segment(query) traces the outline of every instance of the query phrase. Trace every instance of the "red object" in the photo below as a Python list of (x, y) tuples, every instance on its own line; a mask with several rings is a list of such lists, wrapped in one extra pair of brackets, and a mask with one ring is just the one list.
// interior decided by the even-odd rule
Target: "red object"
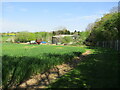
[(42, 40), (38, 40), (36, 39), (37, 44), (39, 44), (43, 41)]

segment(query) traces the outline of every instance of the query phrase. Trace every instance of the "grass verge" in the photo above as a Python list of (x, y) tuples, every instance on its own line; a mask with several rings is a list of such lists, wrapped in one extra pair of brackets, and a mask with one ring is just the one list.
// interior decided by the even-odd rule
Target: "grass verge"
[(119, 79), (120, 72), (120, 68), (119, 70), (120, 65), (119, 56), (120, 58), (120, 53), (116, 51), (109, 49), (99, 48), (89, 47), (86, 49), (92, 50), (92, 52), (91, 54), (86, 56), (82, 62), (80, 62), (78, 66), (70, 72), (60, 78), (50, 85), (49, 84), (48, 88), (120, 88), (119, 82), (120, 78)]

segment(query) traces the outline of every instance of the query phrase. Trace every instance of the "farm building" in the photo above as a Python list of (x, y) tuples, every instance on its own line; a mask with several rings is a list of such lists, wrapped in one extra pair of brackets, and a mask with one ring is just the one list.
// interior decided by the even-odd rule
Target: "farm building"
[(75, 35), (55, 35), (57, 36), (53, 36), (52, 39), (52, 44), (58, 44), (59, 43), (61, 38), (68, 36), (73, 38), (74, 39), (75, 39)]

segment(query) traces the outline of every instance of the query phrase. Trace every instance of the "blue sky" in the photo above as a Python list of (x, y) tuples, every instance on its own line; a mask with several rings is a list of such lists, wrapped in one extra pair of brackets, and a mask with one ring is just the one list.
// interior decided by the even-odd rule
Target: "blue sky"
[(10, 32), (15, 31), (13, 32), (22, 31), (38, 32), (41, 31), (51, 31), (61, 29), (65, 27), (66, 28), (71, 31), (77, 30), (78, 31), (84, 31), (89, 23), (92, 23), (97, 19), (101, 17), (106, 13), (108, 13), (111, 8), (118, 5), (118, 3), (116, 2), (3, 2), (2, 11), (3, 18), (2, 16), (3, 24), (2, 32)]

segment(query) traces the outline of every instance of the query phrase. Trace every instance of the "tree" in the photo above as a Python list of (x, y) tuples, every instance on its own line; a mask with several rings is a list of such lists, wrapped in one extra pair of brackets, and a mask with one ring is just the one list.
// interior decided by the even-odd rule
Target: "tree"
[(28, 42), (32, 40), (35, 40), (35, 35), (33, 33), (27, 32), (20, 32), (16, 34), (15, 41), (26, 42)]
[(73, 32), (76, 33), (78, 31), (76, 30)]
[(53, 31), (53, 35), (61, 35), (66, 34), (70, 34), (70, 31), (65, 28), (55, 31)]
[(72, 37), (68, 36), (66, 36), (60, 39), (62, 40), (59, 40), (63, 43), (67, 43), (65, 44), (72, 42), (73, 41)]
[(53, 33), (45, 32), (36, 32), (35, 35), (36, 39), (40, 39), (44, 41), (50, 41), (52, 39)]
[(86, 42), (88, 42), (92, 44), (92, 45), (95, 44), (96, 41), (106, 41), (115, 40), (119, 39), (119, 34), (118, 36), (119, 32), (119, 29), (120, 31), (118, 23), (119, 22), (118, 17), (119, 19), (118, 14), (119, 13), (107, 13), (109, 14), (105, 14), (99, 21), (95, 22), (94, 27), (91, 28), (92, 31), (91, 32), (89, 36), (87, 37)]
[(56, 35), (55, 31), (53, 31), (52, 34), (55, 35)]
[(83, 44), (85, 40), (86, 40), (90, 33), (90, 31), (81, 31), (83, 32), (79, 32), (79, 37), (77, 41), (78, 44)]
[(80, 31), (78, 31), (78, 35), (80, 35)]
[(86, 29), (86, 31), (92, 31), (92, 30), (95, 25), (95, 23), (92, 23), (88, 24), (88, 25)]
[(119, 6), (117, 6), (113, 7), (111, 10), (110, 8), (110, 13), (115, 13), (119, 12), (118, 7)]

